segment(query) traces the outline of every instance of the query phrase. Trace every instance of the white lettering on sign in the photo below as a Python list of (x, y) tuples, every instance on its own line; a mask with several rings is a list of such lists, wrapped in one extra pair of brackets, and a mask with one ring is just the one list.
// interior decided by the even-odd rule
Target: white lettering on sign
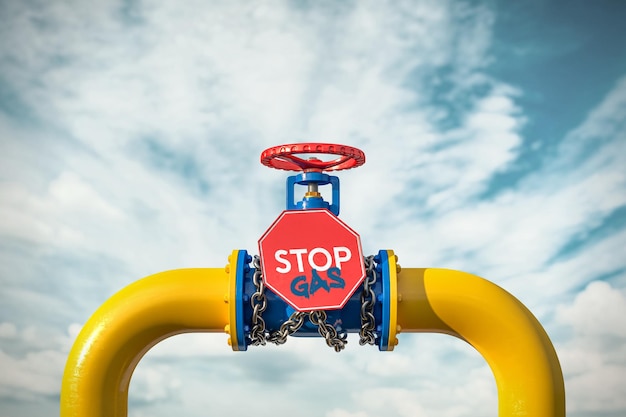
[[(314, 248), (310, 251), (304, 248), (292, 249), (288, 251), (284, 249), (277, 250), (274, 255), (276, 261), (285, 266), (277, 266), (276, 271), (282, 274), (291, 272), (292, 266), (293, 257), (291, 260), (286, 256), (291, 255), (295, 255), (295, 260), (297, 264), (298, 272), (304, 272), (304, 255), (307, 255), (306, 260), (311, 268), (320, 271), (326, 271), (334, 264), (337, 268), (341, 269), (341, 264), (350, 260), (352, 256), (350, 249), (342, 246), (343, 247), (333, 247), (332, 255), (327, 249), (319, 247)], [(324, 259), (322, 263), (316, 263), (320, 261), (320, 256), (315, 260), (315, 255), (321, 255)]]

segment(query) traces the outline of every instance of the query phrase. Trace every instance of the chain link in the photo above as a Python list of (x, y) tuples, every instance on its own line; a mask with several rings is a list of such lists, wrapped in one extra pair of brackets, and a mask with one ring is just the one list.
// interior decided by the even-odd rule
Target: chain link
[[(344, 349), (347, 342), (347, 332), (339, 331), (332, 325), (326, 322), (328, 314), (322, 310), (308, 312), (293, 312), (287, 320), (281, 324), (280, 328), (270, 335), (266, 329), (266, 324), (262, 316), (267, 307), (267, 299), (261, 269), (259, 256), (255, 255), (253, 259), (253, 265), (255, 269), (253, 277), (253, 283), (256, 289), (250, 299), (252, 310), (252, 328), (249, 335), (250, 344), (256, 346), (265, 345), (268, 341), (277, 345), (285, 344), (288, 336), (298, 331), (303, 325), (306, 316), (314, 325), (318, 326), (318, 332), (325, 340), (327, 345), (338, 352)], [(363, 258), (367, 272), (360, 298), (361, 304), (360, 312), (361, 322), (360, 338), (359, 345), (367, 344), (374, 345), (376, 341), (374, 309), (376, 298), (373, 287), (377, 279), (374, 256), (370, 256)]]
[(309, 319), (311, 323), (318, 326), (318, 333), (326, 340), (326, 344), (337, 352), (339, 352), (344, 349), (347, 342), (347, 332), (342, 332), (338, 333), (334, 326), (326, 322), (327, 316), (326, 312), (323, 309), (309, 312)]
[(282, 323), (279, 329), (270, 334), (266, 329), (266, 324), (262, 316), (267, 307), (267, 298), (265, 294), (265, 286), (263, 280), (260, 264), (260, 257), (255, 255), (253, 259), (253, 265), (255, 269), (253, 277), (253, 284), (257, 290), (252, 295), (250, 299), (252, 310), (252, 319), (251, 317), (252, 327), (249, 336), (250, 344), (256, 346), (260, 345), (265, 346), (268, 341), (277, 345), (285, 344), (288, 336), (298, 331), (302, 326), (307, 313), (303, 312), (293, 312), (288, 319)]
[(252, 328), (249, 336), (251, 344), (255, 346), (266, 344), (266, 325), (264, 320), (262, 317), (262, 313), (267, 309), (267, 299), (265, 293), (265, 289), (260, 266), (260, 258), (256, 254), (253, 259), (253, 265), (255, 269), (253, 277), (253, 283), (256, 289), (255, 293), (252, 294), (250, 300), (253, 311), (251, 320), (252, 324)]
[(366, 276), (360, 298), (361, 304), (360, 312), (361, 322), (361, 329), (359, 332), (360, 337), (359, 344), (362, 346), (366, 344), (375, 345), (376, 341), (375, 326), (374, 308), (376, 301), (376, 296), (373, 290), (373, 287), (377, 280), (377, 276), (373, 254), (372, 256), (364, 257), (364, 261), (366, 270)]
[(280, 345), (285, 343), (288, 336), (296, 332), (301, 328), (304, 323), (304, 318), (308, 315), (304, 312), (294, 311), (290, 316), (288, 320), (282, 323), (279, 329), (271, 334), (268, 340), (276, 345)]

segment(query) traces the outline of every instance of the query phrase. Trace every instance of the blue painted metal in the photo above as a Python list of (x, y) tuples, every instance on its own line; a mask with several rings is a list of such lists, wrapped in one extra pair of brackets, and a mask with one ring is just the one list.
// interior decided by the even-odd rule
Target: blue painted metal
[(235, 275), (236, 284), (236, 320), (237, 342), (238, 351), (245, 351), (247, 347), (245, 332), (244, 315), (244, 302), (245, 297), (244, 292), (244, 283), (246, 275), (250, 273), (250, 262), (252, 261), (252, 257), (248, 254), (246, 250), (238, 250), (237, 255), (237, 259)]
[(380, 298), (382, 299), (382, 314), (381, 327), (378, 340), (379, 350), (384, 351), (392, 350), (389, 345), (390, 305), (390, 268), (388, 254), (387, 250), (380, 250), (375, 258), (377, 272), (381, 278), (383, 290)]
[[(286, 210), (300, 210), (324, 208), (329, 210), (338, 217), (340, 209), (340, 191), (339, 178), (335, 176), (331, 176), (320, 172), (304, 172), (297, 175), (287, 177), (287, 191)], [(295, 202), (295, 184), (307, 186), (312, 185), (316, 187), (331, 184), (332, 188), (332, 199), (331, 203), (325, 202), (321, 196), (306, 196), (300, 201)]]
[[(306, 171), (287, 178), (286, 210), (327, 209), (338, 217), (340, 209), (340, 189), (339, 178), (317, 171)], [(390, 276), (388, 263), (387, 251), (381, 250), (375, 257), (377, 280), (372, 289), (377, 297), (374, 309), (376, 341), (381, 352), (389, 349), (389, 282)], [(255, 269), (250, 267), (251, 258), (246, 251), (241, 251), (245, 255), (246, 263), (237, 262), (237, 318), (241, 308), (244, 322), (237, 321), (237, 336), (240, 349), (246, 351), (251, 327), (252, 309), (250, 299), (256, 290), (253, 281)], [(358, 333), (361, 329), (361, 303), (362, 284), (356, 290), (342, 309), (326, 311), (328, 323), (332, 324), (338, 332)], [(267, 330), (271, 333), (279, 329), (295, 310), (267, 287), (265, 291), (267, 306), (262, 316)], [(319, 337), (318, 327), (312, 324), (308, 319), (293, 336)], [(319, 186), (329, 185), (332, 187), (332, 203), (325, 202), (317, 190)], [(295, 201), (295, 185), (300, 185), (310, 187), (301, 201)]]
[[(251, 326), (252, 310), (250, 299), (256, 290), (252, 280), (256, 269), (249, 265), (251, 258), (246, 251), (242, 250), (238, 259), (235, 277), (243, 277), (242, 281), (237, 278), (237, 335), (239, 350), (244, 352), (247, 348)], [(388, 306), (389, 300), (384, 295), (389, 292), (388, 287), (389, 274), (384, 273), (385, 267), (377, 263), (376, 267), (378, 278), (373, 288), (377, 300), (374, 309), (375, 325), (379, 350), (387, 351), (389, 340), (381, 340), (382, 334), (389, 334), (385, 318), (384, 311), (390, 311)], [(361, 321), (360, 314), (362, 285), (352, 295), (344, 307), (339, 310), (327, 310), (327, 322), (335, 326), (338, 332), (358, 333), (361, 328)], [(295, 310), (270, 290), (266, 288), (267, 307), (262, 316), (268, 331), (272, 333), (280, 328), (281, 324), (285, 322)], [(319, 337), (318, 327), (312, 324), (308, 319), (304, 324), (293, 336), (300, 337)], [(381, 251), (375, 258), (375, 262), (380, 262), (386, 259), (386, 251)], [(243, 258), (247, 262), (239, 262)], [(241, 308), (242, 314), (238, 314)], [(242, 317), (241, 322), (238, 317)]]

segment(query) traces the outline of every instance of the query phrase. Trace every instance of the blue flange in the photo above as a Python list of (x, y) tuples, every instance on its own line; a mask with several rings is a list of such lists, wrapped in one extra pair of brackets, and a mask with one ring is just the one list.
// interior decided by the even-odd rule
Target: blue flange
[(236, 297), (236, 324), (237, 346), (237, 350), (242, 351), (247, 351), (247, 342), (245, 333), (244, 318), (244, 282), (246, 275), (250, 270), (249, 264), (252, 260), (252, 257), (248, 254), (246, 250), (239, 250), (237, 253), (236, 269), (235, 273)]
[[(380, 351), (391, 351), (397, 343), (396, 337), (397, 295), (395, 254), (390, 250), (380, 250), (374, 258), (376, 271), (378, 278), (372, 287), (376, 297), (376, 302), (373, 308), (375, 323), (376, 342)], [(249, 265), (252, 261), (252, 257), (244, 250), (238, 250), (237, 255), (235, 273), (235, 320), (236, 330), (230, 333), (237, 337), (232, 337), (233, 350), (245, 351), (250, 343), (249, 336), (252, 325), (251, 321), (253, 312), (250, 300), (252, 296), (256, 291), (253, 280), (256, 269)], [(361, 329), (361, 321), (360, 314), (362, 285), (352, 295), (343, 308), (339, 310), (327, 310), (327, 322), (334, 326), (338, 332), (358, 333)], [(266, 331), (270, 333), (276, 332), (295, 310), (267, 287), (265, 291), (266, 303), (266, 308), (262, 315)], [(308, 321), (292, 336), (319, 337), (318, 329)]]
[(378, 254), (379, 263), (378, 266), (382, 282), (383, 289), (382, 296), (382, 310), (381, 331), (379, 341), (379, 350), (384, 351), (388, 350), (389, 342), (389, 322), (390, 290), (389, 292), (390, 285), (389, 280), (390, 276), (389, 271), (389, 264), (386, 250), (380, 250)]
[(379, 343), (379, 351), (392, 351), (398, 342), (396, 338), (397, 328), (397, 273), (396, 256), (392, 250), (380, 250), (375, 260), (378, 262), (377, 268), (380, 272), (383, 290), (382, 295), (382, 310), (381, 327)]

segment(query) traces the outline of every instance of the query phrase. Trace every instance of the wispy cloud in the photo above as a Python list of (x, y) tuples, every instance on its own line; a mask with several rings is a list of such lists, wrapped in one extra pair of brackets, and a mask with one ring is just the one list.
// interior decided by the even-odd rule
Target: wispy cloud
[[(10, 322), (1, 322), (0, 327), (0, 341), (3, 347), (0, 351), (0, 361), (3, 371), (0, 377), (0, 398), (10, 398), (30, 402), (42, 397), (52, 400), (56, 398), (60, 387), (59, 383), (70, 346), (77, 334), (78, 327), (74, 325), (70, 326), (67, 332), (60, 335), (44, 330), (37, 326), (32, 326), (21, 328)], [(45, 342), (42, 337), (49, 337)]]
[[(568, 396), (568, 407), (579, 412), (612, 412), (626, 407), (625, 399), (626, 389), (623, 383), (623, 376), (626, 370), (623, 359), (626, 354), (625, 344), (626, 338), (626, 331), (623, 324), (623, 318), (626, 313), (626, 298), (623, 292), (602, 281), (594, 281), (578, 294), (572, 304), (560, 306), (557, 310), (557, 321), (573, 331), (573, 336), (568, 342), (558, 345), (567, 382)], [(599, 393), (596, 389), (599, 384), (605, 388)]]
[[(222, 266), (233, 247), (256, 252), (256, 240), (284, 206), (284, 174), (259, 166), (258, 153), (273, 144), (308, 140), (349, 143), (367, 151), (367, 165), (342, 174), (342, 218), (360, 233), (367, 253), (392, 247), (406, 267), (438, 266), (466, 270), (492, 279), (522, 299), (556, 335), (570, 389), (585, 396), (569, 405), (572, 411), (593, 416), (594, 410), (621, 412), (626, 406), (592, 383), (601, 377), (619, 383), (623, 379), (613, 333), (592, 334), (580, 312), (593, 311), (593, 300), (606, 296), (623, 305), (626, 235), (623, 228), (604, 224), (626, 206), (625, 142), (626, 78), (619, 79), (602, 101), (590, 103), (585, 119), (571, 121), (564, 137), (544, 139), (529, 136), (527, 126), (536, 121), (521, 100), (530, 92), (493, 74), (496, 13), (487, 3), (421, 1), (336, 3), (234, 2), (223, 3), (51, 2), (3, 2), (0, 7), (0, 271), (1, 367), (10, 370), (0, 382), (2, 397), (23, 400), (56, 394), (68, 345), (78, 326), (105, 299), (131, 281), (161, 270), (192, 266)], [(237, 354), (229, 352), (223, 335), (185, 335), (163, 342), (149, 353), (132, 380), (131, 415), (162, 415), (176, 409), (229, 411), (228, 394), (247, 390), (251, 405), (277, 390), (305, 404), (300, 415), (352, 416), (389, 415), (496, 415), (494, 378), (478, 354), (461, 342), (440, 337), (402, 335), (400, 348), (390, 356), (348, 345), (348, 351), (337, 356), (319, 340), (290, 340), (288, 346)], [(307, 397), (311, 385), (329, 388), (323, 405)], [(260, 414), (293, 413), (296, 402), (286, 401)], [(524, 168), (524, 152), (532, 147), (540, 157), (538, 167)], [(586, 340), (599, 341), (585, 358)], [(516, 180), (508, 183), (499, 180), (514, 171)], [(47, 345), (37, 341), (44, 335), (53, 339)], [(218, 388), (207, 395), (207, 382)]]

